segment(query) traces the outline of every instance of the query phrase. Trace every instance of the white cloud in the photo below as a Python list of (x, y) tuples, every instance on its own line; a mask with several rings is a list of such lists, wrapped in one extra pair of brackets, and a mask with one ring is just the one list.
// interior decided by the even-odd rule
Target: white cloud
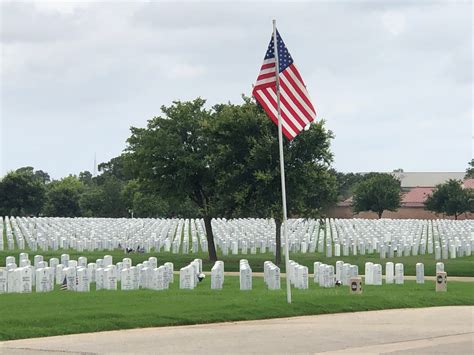
[(395, 36), (399, 35), (405, 31), (406, 25), (406, 18), (402, 12), (396, 11), (388, 11), (383, 13), (381, 17), (382, 22), (386, 30)]
[(0, 112), (3, 129), (0, 140), (3, 162), (0, 173), (25, 165), (32, 165), (57, 177), (91, 168), (95, 151), (100, 162), (119, 155), (129, 134), (129, 125), (144, 126), (149, 118), (160, 113), (160, 106), (201, 96), (211, 104), (230, 101), (239, 103), (241, 92), (249, 95), (270, 38), (272, 18), (277, 18), (279, 29), (313, 97), (318, 114), (336, 134), (333, 146), (336, 168), (345, 171), (389, 170), (399, 167), (409, 170), (464, 170), (471, 153), (470, 129), (472, 122), (472, 4), (468, 2), (445, 3), (441, 2), (337, 2), (275, 3), (269, 8), (267, 3), (210, 2), (190, 3), (92, 2), (40, 3), (1, 3), (1, 83)]
[(169, 77), (172, 79), (182, 79), (195, 78), (203, 75), (207, 72), (205, 68), (201, 66), (197, 66), (186, 64), (177, 64), (172, 67), (169, 73)]

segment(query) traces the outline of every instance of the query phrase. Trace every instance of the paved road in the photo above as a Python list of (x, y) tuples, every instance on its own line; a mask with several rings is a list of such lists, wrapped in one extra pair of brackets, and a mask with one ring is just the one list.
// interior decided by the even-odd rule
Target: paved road
[(474, 350), (474, 306), (459, 306), (415, 309), (390, 310), (276, 319), (268, 320), (189, 326), (140, 329), (21, 340), (0, 343), (0, 354), (113, 354), (136, 353), (159, 353), (212, 354), (247, 353), (334, 354), (472, 354)]

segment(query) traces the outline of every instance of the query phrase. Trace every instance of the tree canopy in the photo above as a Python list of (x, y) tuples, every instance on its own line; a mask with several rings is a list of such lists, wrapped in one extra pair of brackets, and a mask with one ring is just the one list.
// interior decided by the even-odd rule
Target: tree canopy
[(450, 179), (446, 183), (437, 185), (431, 194), (430, 194), (425, 202), (425, 208), (436, 213), (441, 213), (450, 216), (454, 216), (456, 220), (459, 215), (468, 212), (474, 212), (474, 189), (462, 188), (462, 182), (458, 180)]
[(469, 162), (468, 163), (468, 168), (466, 169), (466, 173), (465, 178), (468, 179), (473, 179), (474, 177), (474, 159), (473, 159)]
[[(261, 108), (250, 99), (244, 97), (244, 103), (240, 105), (219, 105), (214, 107), (216, 113), (211, 128), (212, 140), (216, 146), (217, 155), (216, 166), (218, 173), (217, 180), (219, 211), (227, 217), (274, 217), (276, 224), (276, 264), (280, 263), (281, 236), (280, 228), (283, 217), (277, 128)], [(319, 217), (324, 215), (326, 209), (336, 201), (336, 178), (329, 170), (333, 157), (330, 148), (330, 141), (333, 137), (332, 133), (324, 128), (324, 122), (320, 121), (316, 124), (312, 124), (292, 141), (284, 140), (284, 152), (288, 213), (290, 217)]]
[(51, 182), (47, 188), (45, 203), (43, 207), (43, 214), (47, 216), (68, 217), (81, 216), (81, 211), (79, 203), (81, 193), (83, 192), (84, 186), (78, 178), (74, 176), (69, 176), (60, 180)]
[(381, 218), (384, 210), (395, 211), (401, 206), (401, 192), (400, 181), (390, 174), (386, 173), (372, 173), (365, 176), (365, 178), (355, 186), (352, 205), (354, 213), (358, 213), (364, 211), (371, 211), (377, 213), (378, 217)]
[(131, 127), (132, 136), (128, 139), (127, 156), (128, 166), (133, 175), (144, 188), (156, 195), (160, 196), (171, 205), (177, 201), (183, 203), (187, 200), (191, 200), (196, 206), (196, 212), (204, 218), (210, 259), (217, 260), (211, 223), (211, 218), (215, 215), (214, 210), (216, 195), (216, 174), (214, 164), (215, 155), (212, 149), (206, 129), (211, 117), (211, 111), (204, 108), (205, 100), (199, 98), (189, 102), (175, 102), (170, 106), (161, 108), (163, 116), (155, 117), (149, 120), (146, 128)]
[(44, 183), (34, 173), (33, 168), (28, 167), (27, 169), (19, 169), (16, 171), (7, 173), (0, 181), (0, 215), (21, 216), (33, 215), (35, 216), (39, 214), (44, 203), (45, 189)]
[[(206, 109), (204, 100), (199, 99), (189, 102), (175, 102), (169, 107), (162, 107), (163, 117), (156, 117), (149, 121), (146, 128), (132, 128), (132, 135), (128, 140), (126, 160), (132, 174), (145, 189), (163, 198), (170, 207), (179, 200), (184, 207), (187, 200), (196, 206), (193, 212), (204, 218), (211, 261), (214, 256), (211, 217), (274, 217), (277, 222), (277, 249), (279, 253), (280, 239), (279, 228), (282, 220), (280, 179), (277, 129), (258, 105), (246, 97), (242, 105), (222, 104)], [(328, 169), (333, 158), (329, 148), (332, 133), (324, 128), (324, 122), (314, 124), (292, 141), (285, 141), (285, 155), (288, 207), (289, 214), (298, 217), (321, 216), (326, 208), (336, 200), (336, 179)]]

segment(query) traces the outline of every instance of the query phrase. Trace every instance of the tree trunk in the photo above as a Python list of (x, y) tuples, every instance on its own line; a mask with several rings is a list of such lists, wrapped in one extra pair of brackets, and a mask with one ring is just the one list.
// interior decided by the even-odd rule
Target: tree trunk
[(458, 217), (458, 216), (459, 215), (455, 213), (454, 215), (455, 219), (456, 221)]
[(276, 245), (275, 264), (278, 265), (282, 264), (281, 263), (281, 220), (275, 219), (276, 229), (276, 236), (275, 234)]
[(383, 213), (383, 209), (382, 211), (378, 211), (378, 218), (381, 219)]
[(217, 261), (217, 255), (215, 246), (211, 222), (211, 217), (209, 216), (205, 216), (204, 219), (207, 240), (208, 244), (208, 248), (209, 260), (213, 262)]

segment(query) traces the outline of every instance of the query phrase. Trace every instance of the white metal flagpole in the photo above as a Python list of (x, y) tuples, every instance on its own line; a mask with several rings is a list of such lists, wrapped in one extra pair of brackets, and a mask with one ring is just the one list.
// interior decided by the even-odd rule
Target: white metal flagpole
[(286, 187), (285, 182), (284, 157), (283, 152), (282, 122), (280, 103), (280, 93), (279, 70), (278, 45), (276, 27), (276, 20), (273, 20), (273, 30), (274, 52), (276, 64), (275, 66), (276, 84), (277, 105), (278, 119), (278, 130), (279, 146), (280, 164), (281, 182), (282, 196), (283, 218), (283, 228), (285, 248), (285, 264), (286, 276), (287, 298), (287, 302), (290, 303), (292, 299), (291, 294), (291, 287), (289, 277), (289, 251), (288, 244), (287, 221)]

